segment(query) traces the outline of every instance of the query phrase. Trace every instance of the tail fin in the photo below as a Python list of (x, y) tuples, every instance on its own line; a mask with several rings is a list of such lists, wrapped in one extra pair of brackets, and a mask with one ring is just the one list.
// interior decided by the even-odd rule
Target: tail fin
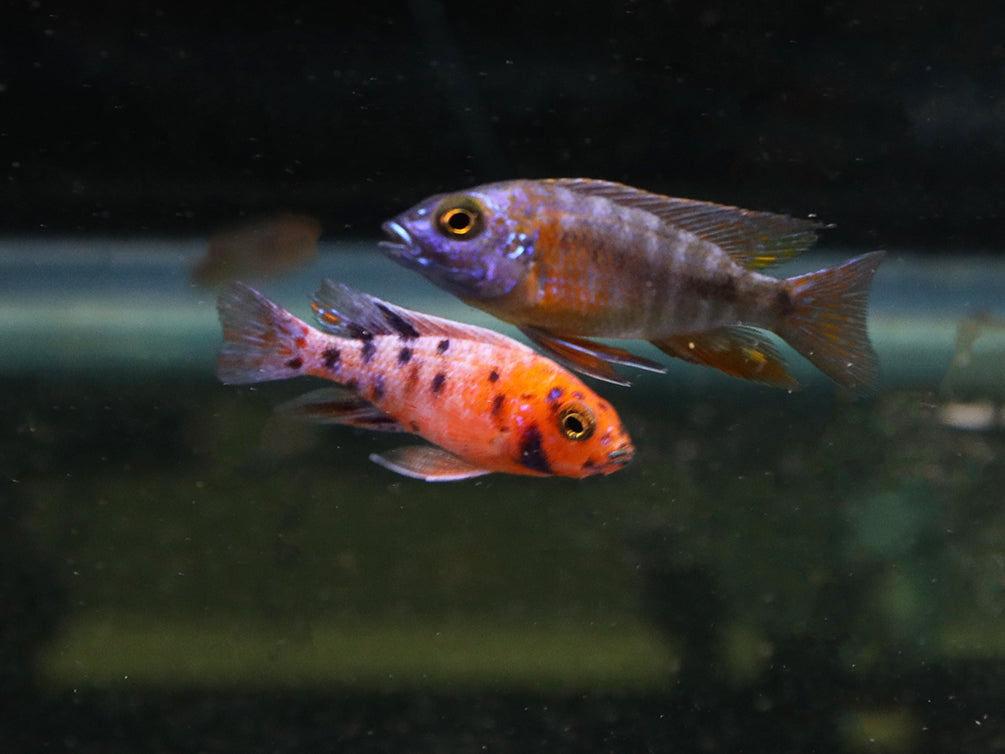
[(241, 283), (234, 283), (219, 296), (217, 307), (225, 341), (218, 355), (217, 374), (220, 380), (226, 384), (252, 383), (297, 376), (302, 360), (299, 354), (309, 329), (307, 325), (251, 288)]
[(786, 281), (786, 288), (791, 298), (793, 309), (778, 330), (779, 335), (829, 377), (844, 386), (863, 394), (872, 392), (878, 380), (878, 361), (869, 341), (867, 331), (867, 312), (869, 285), (886, 252), (878, 251), (860, 256), (837, 267), (791, 278)]

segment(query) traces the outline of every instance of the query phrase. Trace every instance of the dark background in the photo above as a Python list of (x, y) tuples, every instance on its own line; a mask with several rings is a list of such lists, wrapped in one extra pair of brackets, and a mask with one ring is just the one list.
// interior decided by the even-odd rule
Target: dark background
[(836, 225), (827, 242), (945, 251), (997, 247), (1002, 236), (1002, 181), (1005, 176), (1005, 11), (992, 2), (614, 2), (411, 2), (319, 3), (107, 2), (96, 5), (39, 1), (3, 2), (0, 49), (0, 233), (46, 232), (200, 234), (240, 215), (287, 209), (307, 210), (322, 219), (326, 238), (378, 235), (378, 222), (436, 191), (512, 177), (585, 176), (619, 180), (657, 191), (800, 215), (812, 213)]

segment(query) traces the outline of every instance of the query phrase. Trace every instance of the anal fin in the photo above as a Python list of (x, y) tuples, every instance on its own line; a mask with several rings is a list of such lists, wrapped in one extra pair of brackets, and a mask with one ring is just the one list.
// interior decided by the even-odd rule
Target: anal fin
[(771, 342), (756, 329), (743, 326), (729, 326), (702, 332), (679, 335), (652, 341), (654, 345), (665, 353), (695, 364), (713, 367), (729, 375), (785, 389), (793, 390), (799, 388), (799, 383), (789, 371), (783, 359)]
[(485, 475), (491, 472), (439, 447), (428, 445), (419, 445), (393, 449), (380, 454), (370, 454), (370, 460), (390, 470), (408, 477), (430, 482), (458, 481)]
[(659, 373), (664, 373), (666, 368), (656, 362), (632, 354), (626, 350), (578, 337), (553, 334), (542, 328), (527, 326), (519, 328), (527, 337), (557, 360), (570, 368), (601, 380), (628, 387), (630, 382), (618, 374), (610, 365), (614, 364), (628, 366)]
[(342, 387), (329, 387), (312, 391), (277, 406), (275, 410), (278, 415), (299, 419), (320, 424), (337, 424), (354, 426), (366, 429), (390, 432), (405, 432), (405, 428), (396, 420), (350, 389)]

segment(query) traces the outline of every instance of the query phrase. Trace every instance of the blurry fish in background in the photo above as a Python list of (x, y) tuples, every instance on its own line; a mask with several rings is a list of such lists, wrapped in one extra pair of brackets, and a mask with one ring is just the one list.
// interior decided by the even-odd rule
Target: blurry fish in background
[(958, 321), (954, 356), (940, 387), (940, 392), (946, 399), (936, 410), (937, 421), (945, 427), (973, 432), (993, 432), (1005, 430), (1005, 405), (1000, 396), (990, 396), (984, 391), (976, 392), (975, 385), (986, 384), (986, 378), (969, 373), (976, 372), (992, 375), (998, 371), (998, 385), (1005, 385), (1005, 351), (993, 347), (979, 354), (975, 353), (975, 345), (980, 337), (996, 334), (1005, 334), (1005, 319), (997, 318), (985, 309)]
[(209, 239), (207, 254), (191, 269), (192, 280), (200, 286), (209, 287), (240, 279), (269, 280), (297, 268), (313, 263), (319, 258), (317, 244), (322, 231), (321, 223), (315, 218), (302, 214), (283, 212), (244, 223), (212, 234)]
[(798, 254), (816, 242), (817, 222), (687, 199), (658, 195), (616, 183), (586, 179), (510, 180), (431, 197), (382, 225), (388, 239), (381, 244), (390, 257), (470, 304), (517, 326), (530, 339), (566, 365), (599, 379), (628, 384), (610, 365), (627, 365), (652, 371), (665, 371), (660, 364), (588, 338), (644, 339), (671, 356), (717, 369), (734, 376), (789, 389), (799, 386), (764, 330), (774, 332), (836, 382), (861, 393), (872, 391), (878, 379), (878, 363), (866, 331), (868, 289), (884, 252), (868, 253), (834, 268), (780, 280), (757, 271)]
[(320, 332), (242, 283), (235, 283), (219, 297), (218, 309), (224, 336), (216, 373), (225, 384), (245, 384), (310, 375), (336, 382), (340, 386), (315, 390), (276, 409), (280, 415), (326, 424), (340, 424), (373, 430), (414, 433), (434, 444), (402, 447), (372, 456), (371, 460), (397, 473), (429, 481), (454, 481), (497, 471), (524, 475), (581, 477), (612, 473), (627, 465), (635, 451), (615, 409), (567, 371), (515, 340), (489, 330), (406, 310), (326, 279), (312, 301)]
[(953, 366), (960, 368), (966, 368), (972, 363), (974, 344), (980, 336), (989, 332), (998, 331), (1005, 332), (1005, 319), (994, 318), (988, 311), (980, 311), (974, 315), (960, 320), (957, 324), (957, 335), (955, 343), (955, 354), (953, 360)]

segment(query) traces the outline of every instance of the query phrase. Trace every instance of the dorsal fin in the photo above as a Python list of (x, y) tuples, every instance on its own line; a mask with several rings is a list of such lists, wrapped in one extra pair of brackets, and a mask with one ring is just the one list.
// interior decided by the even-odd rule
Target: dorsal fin
[(794, 257), (814, 244), (817, 238), (815, 230), (826, 226), (820, 223), (767, 212), (761, 212), (696, 200), (664, 196), (614, 182), (582, 178), (576, 179), (550, 179), (546, 181), (584, 195), (604, 197), (621, 206), (636, 208), (652, 213), (664, 221), (682, 228), (717, 245), (725, 251), (738, 263), (749, 269), (762, 269), (778, 261)]
[(482, 343), (513, 348), (527, 348), (523, 344), (499, 333), (480, 327), (441, 318), (400, 307), (356, 290), (342, 283), (325, 278), (312, 300), (312, 308), (320, 328), (334, 335), (356, 339), (367, 339), (377, 335), (395, 334), (402, 338), (407, 339), (423, 336), (435, 336), (477, 340)]

